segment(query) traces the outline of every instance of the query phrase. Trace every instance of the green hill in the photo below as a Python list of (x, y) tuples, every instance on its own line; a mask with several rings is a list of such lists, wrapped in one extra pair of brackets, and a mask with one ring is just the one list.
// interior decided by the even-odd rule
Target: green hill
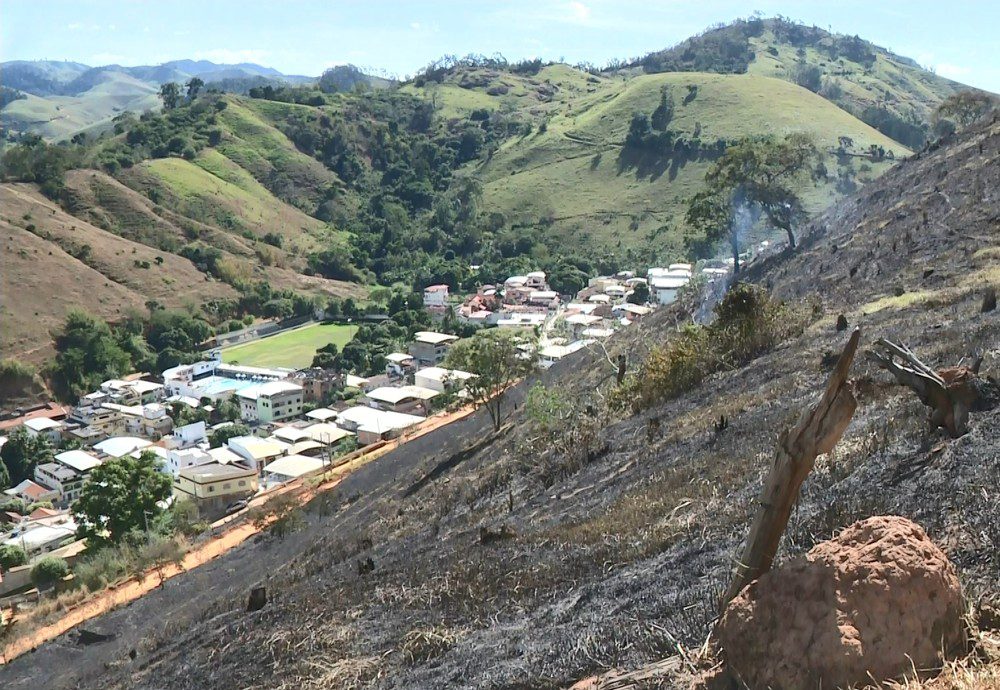
[(745, 73), (777, 77), (809, 88), (898, 141), (910, 147), (920, 147), (927, 137), (929, 116), (940, 100), (966, 87), (920, 67), (916, 62), (858, 37), (834, 34), (814, 26), (801, 25), (782, 18), (763, 19), (752, 18), (709, 30), (668, 49), (652, 53), (631, 65), (631, 72), (641, 70), (647, 73), (687, 71), (709, 71), (723, 73)]
[[(872, 181), (924, 140), (930, 110), (959, 86), (867, 42), (777, 20), (741, 20), (614, 70), (586, 71), (566, 65), (476, 57), (437, 62), (403, 85), (358, 81), (357, 69), (327, 73), (326, 85), (270, 82), (249, 89), (246, 96), (208, 91), (164, 111), (130, 112), (129, 96), (157, 102), (155, 80), (212, 66), (184, 60), (157, 68), (97, 68), (65, 64), (19, 66), (17, 85), (52, 91), (82, 88), (110, 104), (79, 119), (58, 101), (78, 95), (32, 95), (7, 103), (2, 114), (37, 111), (23, 127), (52, 138), (91, 122), (90, 136), (57, 147), (33, 141), (6, 149), (2, 173), (8, 181), (33, 182), (66, 212), (91, 226), (94, 243), (107, 233), (109, 247), (121, 239), (170, 255), (172, 272), (186, 275), (189, 266), (238, 304), (204, 306), (213, 319), (260, 312), (275, 299), (291, 300), (289, 290), (321, 300), (333, 295), (363, 297), (373, 284), (414, 288), (442, 282), (464, 290), (536, 267), (553, 274), (556, 289), (572, 293), (591, 274), (683, 257), (686, 203), (702, 187), (705, 173), (731, 144), (748, 137), (808, 133), (826, 156), (799, 190), (808, 211), (817, 212), (838, 197)], [(251, 78), (277, 79), (261, 67)]]
[[(487, 69), (458, 69), (437, 83), (408, 88), (438, 102), (442, 111), (456, 117), (483, 109), (532, 124), (532, 132), (508, 139), (485, 160), (473, 165), (473, 173), (482, 181), (485, 208), (502, 214), (513, 226), (545, 228), (545, 234), (629, 256), (640, 263), (681, 253), (681, 218), (686, 200), (700, 188), (705, 171), (716, 156), (717, 144), (746, 137), (804, 132), (812, 135), (820, 147), (831, 154), (826, 161), (826, 178), (804, 193), (811, 210), (818, 211), (831, 201), (843, 179), (851, 181), (848, 186), (874, 179), (891, 165), (891, 161), (834, 155), (843, 136), (853, 141), (850, 151), (859, 155), (874, 145), (900, 158), (910, 151), (822, 97), (787, 81), (751, 74), (731, 75), (691, 72), (621, 76), (595, 76), (564, 65), (554, 65), (529, 78)], [(650, 114), (657, 106), (663, 88), (672, 96), (675, 111), (668, 128), (680, 138), (698, 142), (699, 152), (662, 155), (629, 153), (623, 145), (634, 113)], [(505, 93), (497, 93), (498, 83), (508, 87)]]

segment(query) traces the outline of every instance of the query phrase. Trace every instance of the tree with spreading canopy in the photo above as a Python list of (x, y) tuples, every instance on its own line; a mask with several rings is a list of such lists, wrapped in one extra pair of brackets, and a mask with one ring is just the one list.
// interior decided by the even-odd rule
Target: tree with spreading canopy
[(193, 77), (186, 83), (187, 94), (188, 100), (194, 100), (197, 96), (200, 90), (204, 87), (205, 83), (200, 77)]
[(90, 480), (84, 485), (80, 497), (73, 507), (73, 512), (78, 524), (78, 536), (87, 539), (90, 547), (114, 543), (131, 532), (141, 532), (164, 511), (159, 504), (170, 496), (172, 488), (170, 475), (160, 471), (158, 456), (148, 451), (142, 453), (138, 459), (126, 456), (109, 460), (91, 471)]
[(22, 547), (12, 544), (2, 544), (0, 547), (0, 571), (5, 571), (18, 566), (25, 565), (28, 561), (28, 555)]
[(650, 297), (650, 293), (648, 285), (646, 282), (637, 282), (633, 287), (632, 292), (628, 295), (627, 302), (638, 305), (642, 305), (648, 302)]
[(119, 377), (131, 371), (132, 363), (129, 353), (123, 349), (108, 324), (101, 319), (81, 311), (75, 310), (68, 313), (63, 329), (54, 337), (57, 354), (50, 370), (51, 378), (57, 393), (65, 399), (81, 395), (97, 388), (102, 381)]
[(46, 556), (36, 563), (32, 569), (30, 574), (32, 582), (38, 587), (45, 587), (53, 584), (57, 582), (68, 575), (69, 571), (67, 563), (64, 559), (53, 556)]
[(708, 242), (729, 238), (738, 271), (740, 223), (736, 222), (738, 213), (751, 209), (761, 212), (771, 227), (785, 231), (790, 249), (796, 247), (795, 228), (806, 216), (800, 196), (796, 188), (804, 182), (805, 173), (812, 170), (822, 154), (808, 134), (794, 133), (781, 140), (771, 137), (749, 138), (727, 148), (725, 153), (708, 171), (705, 177), (706, 187), (689, 201), (686, 217), (689, 226), (699, 231)]
[[(42, 436), (33, 436), (23, 427), (18, 427), (0, 449), (0, 460), (5, 468), (9, 485), (15, 486), (24, 480), (32, 477), (36, 466), (51, 461), (53, 457), (53, 449), (48, 440)], [(4, 471), (0, 470), (0, 476)]]
[(504, 399), (506, 391), (510, 386), (533, 370), (535, 363), (535, 355), (521, 350), (519, 346), (525, 341), (516, 334), (504, 329), (488, 329), (477, 333), (473, 337), (458, 341), (451, 347), (446, 360), (446, 367), (476, 374), (466, 384), (467, 391), (474, 401), (487, 409), (495, 430), (499, 430), (504, 420)]
[(180, 102), (181, 96), (181, 86), (175, 82), (168, 82), (161, 85), (159, 96), (163, 102), (163, 106), (165, 110), (171, 110), (177, 107)]
[(249, 435), (251, 431), (245, 425), (238, 423), (235, 423), (220, 427), (211, 433), (209, 437), (209, 443), (212, 448), (220, 447), (226, 444), (230, 438)]
[(1000, 101), (993, 95), (983, 91), (969, 89), (953, 94), (940, 103), (934, 113), (933, 118), (935, 123), (947, 119), (956, 121), (961, 127), (967, 127), (990, 113), (1000, 105)]

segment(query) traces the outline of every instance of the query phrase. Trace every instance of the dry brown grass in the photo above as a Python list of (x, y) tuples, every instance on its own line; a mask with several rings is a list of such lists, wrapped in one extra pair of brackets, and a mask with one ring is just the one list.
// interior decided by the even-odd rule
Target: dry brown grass
[(444, 654), (455, 645), (460, 637), (460, 633), (445, 626), (438, 626), (417, 628), (410, 631), (404, 636), (401, 652), (406, 663), (412, 665), (423, 664)]
[(330, 660), (315, 658), (305, 663), (308, 673), (280, 686), (280, 690), (330, 690), (335, 688), (339, 690), (357, 690), (371, 687), (372, 683), (380, 677), (381, 659), (376, 656), (367, 656)]

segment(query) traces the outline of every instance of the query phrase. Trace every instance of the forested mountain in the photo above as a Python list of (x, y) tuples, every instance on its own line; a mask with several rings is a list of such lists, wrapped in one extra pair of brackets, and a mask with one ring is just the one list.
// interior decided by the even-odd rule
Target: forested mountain
[[(685, 258), (707, 247), (685, 218), (689, 200), (703, 187), (705, 173), (730, 145), (748, 138), (808, 134), (824, 157), (808, 169), (799, 192), (806, 211), (814, 212), (877, 177), (913, 148), (852, 114), (866, 102), (860, 92), (895, 78), (892, 106), (929, 131), (929, 112), (952, 87), (914, 64), (871, 46), (779, 20), (748, 20), (708, 32), (676, 48), (607, 70), (472, 56), (433, 63), (404, 85), (374, 80), (350, 65), (329, 71), (314, 83), (294, 85), (257, 66), (178, 61), (153, 68), (91, 68), (73, 63), (21, 63), (13, 66), (19, 86), (55, 91), (85, 88), (119, 103), (100, 125), (55, 146), (28, 134), (4, 153), (1, 225), (6, 234), (4, 287), (8, 294), (28, 282), (42, 256), (57, 279), (59, 299), (22, 300), (6, 300), (3, 353), (47, 357), (49, 332), (86, 290), (91, 310), (112, 321), (144, 305), (187, 306), (211, 323), (311, 307), (333, 296), (363, 298), (375, 285), (418, 289), (435, 281), (466, 289), (532, 268), (547, 270), (555, 290), (574, 292), (593, 274)], [(818, 92), (787, 73), (797, 61), (824, 69)], [(50, 107), (71, 96), (25, 96), (4, 109)], [(223, 76), (237, 93), (219, 92), (209, 75)], [(162, 96), (155, 81), (176, 76), (175, 86)], [(130, 99), (167, 108), (132, 107)], [(840, 91), (822, 86), (836, 80)]]

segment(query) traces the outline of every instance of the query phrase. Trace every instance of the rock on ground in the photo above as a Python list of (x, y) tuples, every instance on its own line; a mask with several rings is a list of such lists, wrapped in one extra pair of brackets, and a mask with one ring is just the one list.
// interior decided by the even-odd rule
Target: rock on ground
[(919, 525), (899, 516), (878, 516), (855, 522), (833, 539), (817, 544), (809, 553), (767, 573), (747, 587), (729, 604), (719, 624), (719, 636), (731, 672), (751, 687), (790, 690), (860, 686), (939, 667), (944, 657), (964, 647), (966, 636), (962, 591), (954, 567)]

